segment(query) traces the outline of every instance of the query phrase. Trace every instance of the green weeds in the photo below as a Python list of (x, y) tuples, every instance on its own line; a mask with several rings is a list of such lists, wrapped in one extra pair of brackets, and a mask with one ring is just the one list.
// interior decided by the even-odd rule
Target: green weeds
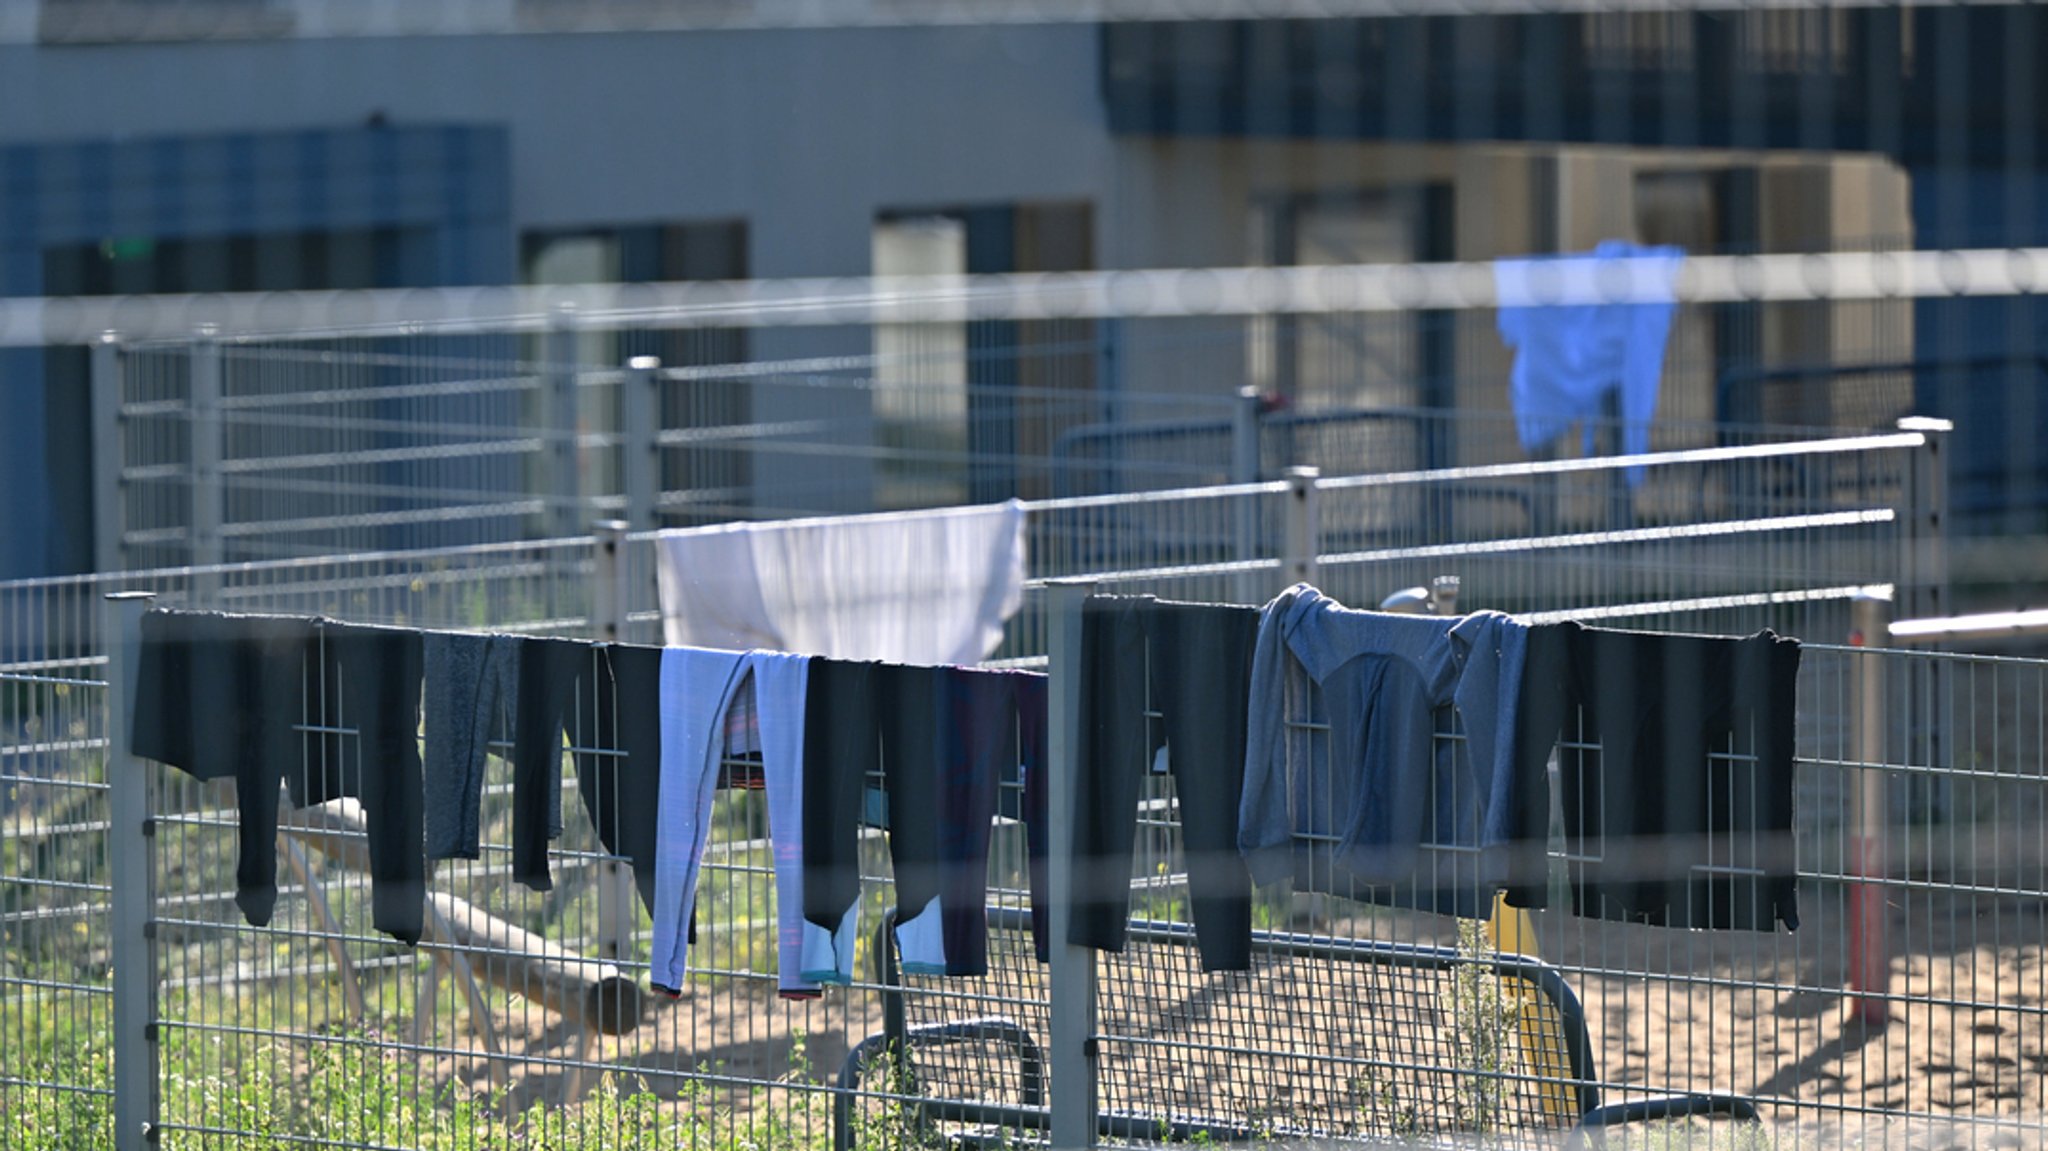
[[(160, 1032), (160, 1145), (223, 1151), (281, 1151), (319, 1146), (420, 1151), (831, 1151), (833, 1096), (815, 1083), (801, 1042), (779, 1081), (730, 1090), (702, 1079), (680, 1079), (664, 1094), (631, 1073), (605, 1073), (573, 1104), (485, 1087), (436, 1070), (429, 1059), (387, 1042), (398, 1023), (388, 1019), (370, 1027), (324, 1026), (288, 1038), (256, 1037), (256, 1027), (209, 1030), (168, 1028)], [(110, 1021), (101, 1009), (87, 1019), (24, 1015), (26, 1029), (0, 1083), (0, 1146), (13, 1151), (114, 1151), (111, 1053), (104, 1040)], [(858, 1147), (905, 1147), (901, 1125), (877, 1123), (864, 1129)]]

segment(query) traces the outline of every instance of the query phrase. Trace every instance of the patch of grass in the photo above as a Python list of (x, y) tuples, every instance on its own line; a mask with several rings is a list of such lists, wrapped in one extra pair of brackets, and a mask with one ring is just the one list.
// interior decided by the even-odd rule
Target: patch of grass
[[(28, 1151), (110, 1151), (114, 1147), (111, 1092), (113, 1078), (111, 1045), (107, 1039), (111, 1023), (111, 1003), (106, 998), (29, 994), (0, 1001), (0, 1032), (8, 1037), (4, 1074), (12, 1083), (0, 1087), (0, 1146)], [(23, 1086), (28, 1083), (61, 1084), (62, 1088)]]
[[(321, 1146), (459, 1151), (616, 1151), (662, 1148), (678, 1151), (830, 1151), (834, 1097), (817, 1086), (801, 1041), (781, 1079), (735, 1092), (692, 1079), (670, 1096), (657, 1095), (638, 1077), (607, 1072), (573, 1106), (541, 1101), (514, 1108), (503, 1091), (438, 1078), (431, 1066), (388, 1040), (397, 1021), (384, 1019), (365, 1026), (324, 1025), (285, 1037), (266, 1037), (260, 1011), (239, 1018), (231, 1029), (165, 1028), (160, 1049), (161, 1116), (164, 1145), (242, 1151)], [(64, 1087), (0, 1086), (0, 1146), (13, 1151), (113, 1151), (112, 1057), (105, 1038), (111, 1021), (104, 1009), (76, 1015), (29, 1011), (10, 1046), (7, 1078)], [(864, 1128), (859, 1145), (903, 1147), (900, 1125), (878, 1123)]]
[(1490, 964), (1494, 952), (1483, 921), (1464, 921), (1459, 924), (1459, 951), (1472, 961), (1459, 964), (1452, 974), (1448, 1012), (1453, 1065), (1461, 1072), (1457, 1082), (1456, 1116), (1461, 1129), (1476, 1133), (1491, 1133), (1500, 1125), (1512, 1083), (1504, 1076), (1518, 1069), (1519, 1056), (1515, 1049), (1518, 1015), (1516, 1002), (1506, 993), (1499, 975)]

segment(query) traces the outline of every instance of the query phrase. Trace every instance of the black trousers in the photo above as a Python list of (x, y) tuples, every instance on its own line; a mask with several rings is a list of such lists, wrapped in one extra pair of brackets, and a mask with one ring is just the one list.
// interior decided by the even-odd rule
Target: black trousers
[(1165, 746), (1176, 790), (1191, 912), (1204, 970), (1246, 970), (1250, 964), (1251, 883), (1236, 841), (1244, 773), (1251, 662), (1258, 621), (1256, 609), (1157, 601), (1149, 597), (1090, 597), (1083, 611), (1080, 756), (1075, 832), (1077, 903), (1068, 942), (1118, 952), (1124, 947), (1140, 786), (1158, 750)]

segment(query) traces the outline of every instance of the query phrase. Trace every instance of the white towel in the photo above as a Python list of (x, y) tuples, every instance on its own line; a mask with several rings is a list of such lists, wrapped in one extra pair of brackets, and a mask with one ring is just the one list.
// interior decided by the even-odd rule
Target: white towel
[(667, 644), (677, 646), (777, 650), (822, 656), (922, 664), (973, 664), (989, 656), (1001, 642), (1003, 623), (1021, 607), (1025, 564), (1023, 505), (1014, 500), (998, 505), (670, 530), (659, 536), (658, 573)]

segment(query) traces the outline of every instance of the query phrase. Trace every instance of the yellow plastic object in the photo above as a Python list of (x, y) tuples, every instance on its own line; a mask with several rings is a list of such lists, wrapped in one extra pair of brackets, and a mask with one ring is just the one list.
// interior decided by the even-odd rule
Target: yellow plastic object
[[(1576, 1096), (1568, 1082), (1571, 1074), (1561, 1018), (1533, 988), (1519, 987), (1511, 991), (1517, 997), (1520, 1037), (1528, 1072), (1541, 1080), (1539, 1089), (1545, 1116), (1560, 1125), (1572, 1123), (1577, 1117)], [(1497, 952), (1541, 957), (1533, 921), (1525, 910), (1507, 905), (1502, 892), (1496, 892), (1487, 927), (1489, 939)]]
[(1505, 904), (1505, 893), (1496, 891), (1494, 898), (1491, 915), (1487, 922), (1489, 937), (1497, 952), (1540, 957), (1538, 943), (1532, 919), (1525, 910)]

